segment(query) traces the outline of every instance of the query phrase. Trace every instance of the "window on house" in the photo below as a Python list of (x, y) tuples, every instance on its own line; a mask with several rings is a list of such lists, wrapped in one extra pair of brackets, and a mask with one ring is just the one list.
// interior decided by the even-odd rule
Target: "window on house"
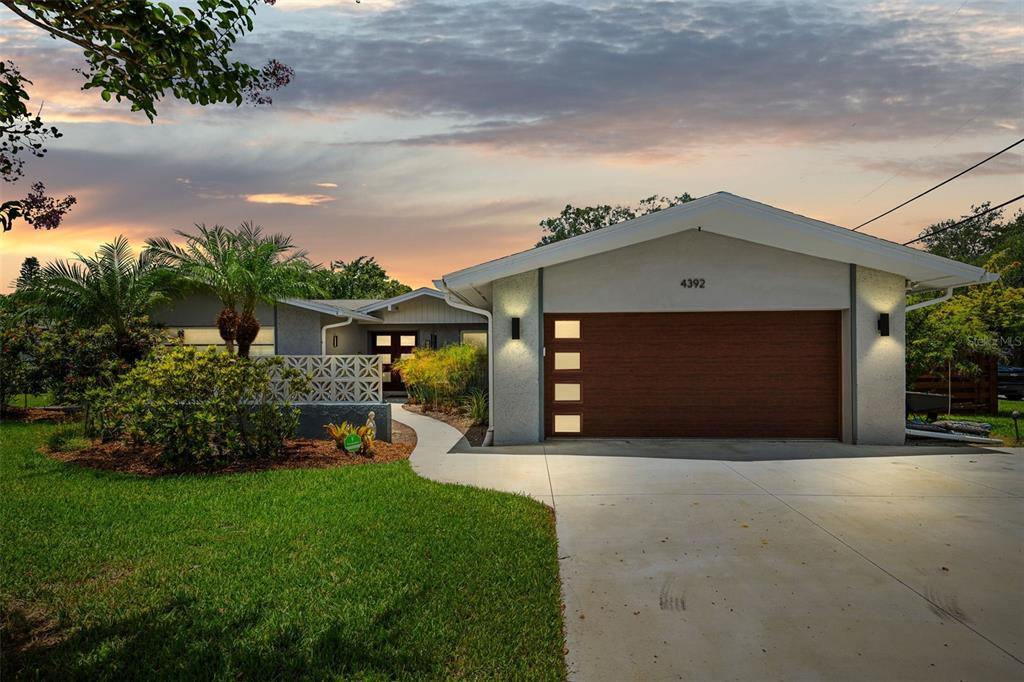
[(461, 332), (461, 342), (464, 344), (475, 346), (483, 350), (487, 349), (487, 331), (479, 331), (467, 330)]
[(554, 337), (557, 339), (580, 339), (580, 320), (556, 320), (554, 323)]

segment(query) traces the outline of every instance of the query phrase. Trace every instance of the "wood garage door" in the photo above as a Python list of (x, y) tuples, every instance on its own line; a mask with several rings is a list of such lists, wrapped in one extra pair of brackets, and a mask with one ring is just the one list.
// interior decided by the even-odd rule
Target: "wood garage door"
[(678, 437), (839, 438), (841, 406), (840, 311), (776, 311), (768, 312), (545, 314), (545, 433), (550, 437)]

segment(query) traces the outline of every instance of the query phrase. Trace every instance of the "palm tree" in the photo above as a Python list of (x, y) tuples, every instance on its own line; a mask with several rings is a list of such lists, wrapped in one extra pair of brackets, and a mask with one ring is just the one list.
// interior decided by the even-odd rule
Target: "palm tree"
[(93, 256), (88, 257), (76, 252), (73, 260), (58, 260), (43, 267), (27, 290), (29, 297), (44, 314), (51, 319), (68, 321), (84, 327), (111, 325), (120, 349), (134, 322), (147, 315), (154, 306), (170, 301), (180, 289), (180, 284), (173, 273), (148, 257), (147, 251), (136, 257), (125, 236), (119, 236), (111, 243), (103, 244)]
[(307, 275), (311, 268), (304, 251), (297, 250), (290, 237), (282, 234), (264, 235), (261, 228), (247, 221), (234, 231), (219, 225), (209, 227), (197, 223), (195, 234), (175, 231), (185, 242), (178, 246), (165, 238), (147, 239), (150, 255), (154, 260), (172, 267), (196, 289), (207, 291), (218, 297), (222, 305), (217, 321), (219, 332), (230, 352), (237, 345), (238, 354), (246, 358), (260, 328), (254, 309), (260, 303), (273, 303), (284, 296), (299, 296), (311, 293), (314, 287)]

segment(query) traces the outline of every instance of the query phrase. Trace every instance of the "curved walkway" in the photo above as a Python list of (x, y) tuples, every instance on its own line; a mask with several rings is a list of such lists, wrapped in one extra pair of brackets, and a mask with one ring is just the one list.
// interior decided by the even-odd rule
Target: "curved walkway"
[(441, 482), (459, 483), (528, 495), (550, 506), (555, 506), (546, 455), (461, 454), (449, 452), (463, 437), (459, 431), (441, 421), (406, 410), (398, 403), (392, 403), (392, 418), (416, 430), (417, 444), (409, 460), (415, 471), (426, 478)]
[(410, 461), (417, 472), (430, 479), (524, 493), (555, 507), (570, 676), (584, 681), (820, 679), (841, 680), (1019, 679), (1024, 673), (1024, 636), (1021, 541), (1024, 536), (1024, 460), (1019, 451), (905, 455), (865, 446), (857, 456), (799, 459), (750, 461), (566, 455), (450, 452), (462, 436), (451, 426), (393, 405), (393, 417), (417, 430), (418, 443)]

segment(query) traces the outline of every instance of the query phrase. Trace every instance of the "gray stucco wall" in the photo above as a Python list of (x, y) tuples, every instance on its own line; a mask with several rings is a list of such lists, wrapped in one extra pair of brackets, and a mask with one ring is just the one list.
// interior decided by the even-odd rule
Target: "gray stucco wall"
[(344, 421), (357, 425), (365, 424), (370, 412), (374, 412), (374, 422), (377, 439), (391, 442), (391, 422), (390, 403), (294, 403), (293, 406), (299, 409), (299, 424), (295, 435), (300, 438), (327, 439), (325, 425), (329, 423), (339, 424)]
[[(905, 437), (905, 279), (901, 276), (856, 266), (855, 273), (853, 351), (855, 359), (854, 371), (855, 375), (854, 440), (861, 444), (903, 444)], [(890, 313), (890, 337), (880, 337), (877, 327), (879, 313)]]
[[(494, 445), (501, 445), (536, 442), (542, 438), (542, 426), (540, 418), (540, 365), (542, 349), (542, 329), (539, 293), (539, 272), (533, 271), (493, 282), (493, 337), (491, 351), (494, 355), (494, 384), (492, 388), (493, 412), (496, 416), (494, 427)], [(511, 339), (511, 320), (514, 316), (520, 318), (520, 340)]]
[[(577, 312), (781, 310), (822, 310), (847, 308), (849, 304), (849, 280), (847, 264), (804, 255), (705, 232), (691, 230), (553, 266), (544, 269), (544, 309), (546, 313)], [(704, 278), (705, 288), (686, 288), (680, 285), (683, 278)]]
[(320, 313), (284, 304), (279, 304), (277, 310), (277, 321), (276, 352), (280, 355), (320, 355), (321, 317)]

